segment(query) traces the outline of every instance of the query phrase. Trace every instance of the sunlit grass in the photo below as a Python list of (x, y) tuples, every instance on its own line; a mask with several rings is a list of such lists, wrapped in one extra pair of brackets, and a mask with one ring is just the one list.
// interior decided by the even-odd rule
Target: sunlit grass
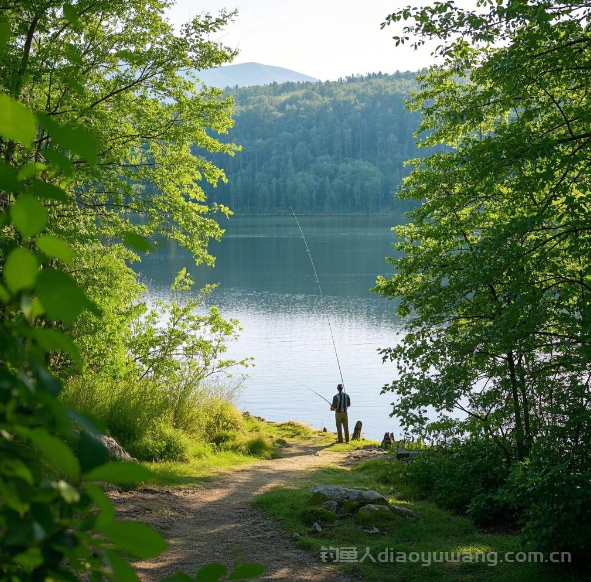
[(220, 434), (215, 443), (208, 443), (197, 440), (191, 440), (186, 460), (165, 462), (145, 463), (156, 475), (155, 485), (176, 486), (198, 485), (208, 482), (221, 475), (262, 460), (280, 457), (283, 447), (299, 443), (320, 447), (321, 451), (332, 451), (344, 453), (360, 449), (376, 447), (379, 442), (363, 439), (348, 443), (336, 443), (336, 434), (316, 430), (302, 423), (292, 421), (284, 422), (271, 422), (245, 413), (244, 418), (245, 431), (230, 431)]
[(190, 444), (187, 459), (182, 461), (146, 463), (156, 476), (155, 484), (165, 486), (199, 485), (210, 481), (215, 477), (262, 460), (276, 458), (281, 455), (282, 448), (297, 443), (304, 443), (330, 450), (344, 452), (376, 445), (377, 443), (365, 440), (355, 441), (350, 444), (334, 444), (336, 438), (334, 434), (318, 431), (304, 424), (291, 421), (281, 423), (268, 421), (245, 414), (245, 432), (230, 431), (221, 435), (217, 443), (206, 443), (193, 439)]
[[(384, 482), (382, 466), (385, 460), (364, 462), (350, 470), (336, 466), (312, 470), (303, 474), (302, 479), (290, 486), (273, 489), (255, 499), (254, 505), (278, 520), (289, 533), (297, 533), (301, 536), (297, 542), (299, 546), (310, 551), (316, 559), (320, 559), (321, 547), (356, 547), (360, 558), (368, 548), (374, 557), (386, 549), (396, 552), (441, 553), (450, 555), (459, 552), (489, 554), (496, 551), (497, 565), (489, 565), (495, 560), (466, 562), (445, 561), (424, 566), (417, 562), (372, 562), (367, 559), (361, 563), (343, 563), (338, 566), (344, 571), (367, 582), (528, 582), (532, 580), (543, 580), (547, 582), (574, 582), (580, 580), (579, 575), (567, 570), (536, 563), (508, 563), (501, 561), (506, 552), (519, 552), (523, 550), (518, 538), (486, 534), (479, 531), (469, 519), (452, 514), (427, 501), (408, 495), (398, 496), (404, 491), (412, 493), (404, 483), (395, 481)], [(371, 488), (385, 495), (390, 502), (413, 510), (419, 517), (418, 521), (412, 522), (400, 517), (389, 531), (372, 534), (361, 531), (350, 518), (340, 518), (336, 525), (322, 524), (323, 532), (312, 532), (309, 523), (309, 490), (315, 486), (324, 484)]]
[(155, 474), (154, 484), (165, 486), (175, 486), (200, 485), (212, 481), (214, 478), (248, 464), (258, 461), (258, 458), (242, 453), (231, 451), (219, 451), (207, 456), (192, 457), (188, 462), (163, 462), (146, 464)]

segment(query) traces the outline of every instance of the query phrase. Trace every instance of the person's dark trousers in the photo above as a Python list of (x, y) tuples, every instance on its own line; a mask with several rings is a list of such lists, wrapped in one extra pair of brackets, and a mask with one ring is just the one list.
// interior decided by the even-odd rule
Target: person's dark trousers
[(349, 443), (349, 437), (348, 416), (347, 412), (336, 412), (335, 414), (336, 426), (337, 428), (338, 442), (343, 442), (343, 427), (345, 434), (345, 442)]

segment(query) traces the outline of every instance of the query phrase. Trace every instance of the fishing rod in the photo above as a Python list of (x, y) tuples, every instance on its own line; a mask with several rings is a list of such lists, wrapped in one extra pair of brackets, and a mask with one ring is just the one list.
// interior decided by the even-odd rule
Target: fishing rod
[(297, 217), (292, 207), (290, 206), (291, 210), (300, 232), (306, 248), (312, 267), (319, 290), (323, 309), (329, 328), (333, 346), (344, 392), (346, 392), (342, 371), (339, 359), (331, 323), (328, 314), (322, 289), (314, 263), (313, 259), (304, 234)]
[(311, 388), (304, 384), (294, 379), (295, 382), (301, 386), (302, 386), (313, 392), (317, 395), (324, 400), (332, 407), (332, 403), (325, 398), (320, 394)]

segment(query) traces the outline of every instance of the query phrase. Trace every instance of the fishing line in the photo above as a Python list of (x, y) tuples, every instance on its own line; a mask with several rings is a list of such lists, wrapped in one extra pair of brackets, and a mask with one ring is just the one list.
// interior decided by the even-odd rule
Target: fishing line
[(337, 350), (332, 327), (326, 306), (324, 296), (322, 289), (314, 263), (313, 259), (304, 234), (297, 217), (292, 207), (290, 206), (293, 215), (299, 229), (307, 251), (313, 270), (319, 290), (324, 313), (329, 327), (331, 337), (334, 350), (343, 388), (346, 393), (345, 385)]
[(306, 388), (314, 393), (324, 400), (331, 406), (333, 404), (319, 393), (306, 385), (294, 379), (295, 382), (301, 386), (305, 388)]

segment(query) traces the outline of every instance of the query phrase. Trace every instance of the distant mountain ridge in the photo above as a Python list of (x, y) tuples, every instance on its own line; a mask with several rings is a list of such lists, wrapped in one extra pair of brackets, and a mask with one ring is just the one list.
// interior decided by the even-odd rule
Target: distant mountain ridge
[(273, 83), (298, 82), (318, 82), (318, 79), (286, 68), (250, 62), (241, 64), (231, 65), (210, 69), (198, 72), (199, 79), (206, 85), (220, 88), (222, 89), (227, 88), (269, 85)]

